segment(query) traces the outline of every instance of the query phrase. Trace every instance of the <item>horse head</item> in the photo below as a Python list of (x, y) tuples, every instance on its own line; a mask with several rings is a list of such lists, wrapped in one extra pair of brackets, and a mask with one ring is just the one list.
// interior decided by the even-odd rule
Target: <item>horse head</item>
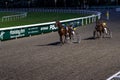
[(63, 27), (61, 23), (59, 23), (61, 22), (57, 20), (55, 23), (55, 26), (59, 28), (62, 28)]

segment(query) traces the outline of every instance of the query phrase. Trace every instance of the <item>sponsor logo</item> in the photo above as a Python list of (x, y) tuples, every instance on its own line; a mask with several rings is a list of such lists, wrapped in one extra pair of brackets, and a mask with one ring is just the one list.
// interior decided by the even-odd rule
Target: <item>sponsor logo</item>
[(33, 28), (28, 28), (28, 30), (38, 30), (38, 27), (31, 27)]
[(32, 34), (39, 33), (39, 27), (31, 27), (33, 28), (28, 28), (28, 34)]
[(48, 27), (41, 27), (41, 30), (48, 30)]
[(19, 34), (25, 33), (25, 29), (20, 29), (22, 30), (11, 30), (10, 33), (12, 35), (16, 34), (21, 35)]
[(58, 28), (54, 26), (56, 25), (50, 25), (50, 30), (56, 30)]
[(0, 39), (3, 39), (3, 35), (4, 37), (5, 32), (2, 31), (0, 34)]
[(19, 30), (11, 30), (10, 33), (10, 38), (15, 38), (25, 36), (25, 29), (21, 29)]

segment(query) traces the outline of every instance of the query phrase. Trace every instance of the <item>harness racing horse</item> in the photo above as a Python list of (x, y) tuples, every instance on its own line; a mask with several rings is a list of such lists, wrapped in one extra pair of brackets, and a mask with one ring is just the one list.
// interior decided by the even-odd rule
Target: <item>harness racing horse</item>
[(58, 26), (58, 33), (60, 38), (60, 42), (63, 44), (64, 44), (67, 37), (68, 33), (67, 29), (59, 22), (61, 21), (56, 21), (55, 25), (56, 25), (57, 28)]
[(97, 37), (101, 37), (100, 38), (102, 37), (102, 33), (104, 33), (104, 29), (103, 26), (100, 21), (97, 21), (96, 24), (95, 30), (93, 31), (93, 35), (94, 39), (97, 33)]
[(96, 25), (95, 29), (93, 33), (93, 37), (95, 38), (97, 32), (97, 37), (100, 38), (102, 38), (102, 35), (104, 38), (105, 34), (110, 36), (111, 39), (112, 35), (112, 34), (109, 28), (108, 28), (106, 23), (102, 21), (98, 20), (96, 23)]

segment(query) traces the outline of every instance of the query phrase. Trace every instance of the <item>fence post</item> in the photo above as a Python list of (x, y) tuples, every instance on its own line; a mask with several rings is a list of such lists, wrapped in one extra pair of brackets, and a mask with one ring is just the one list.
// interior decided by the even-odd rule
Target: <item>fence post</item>
[(82, 17), (82, 27), (84, 24), (83, 18)]
[(88, 22), (87, 17), (86, 19), (86, 25)]

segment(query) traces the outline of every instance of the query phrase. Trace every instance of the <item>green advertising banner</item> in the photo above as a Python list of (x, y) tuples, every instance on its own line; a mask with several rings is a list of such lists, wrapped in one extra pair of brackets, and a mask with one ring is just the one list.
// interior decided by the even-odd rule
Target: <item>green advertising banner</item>
[(24, 37), (32, 35), (37, 35), (42, 33), (46, 33), (54, 31), (57, 31), (57, 26), (56, 28), (54, 24), (51, 24), (49, 25), (36, 26), (30, 27), (20, 28), (5, 30), (1, 30), (0, 33), (0, 40), (6, 40), (13, 39), (17, 38)]
[(16, 29), (6, 30), (0, 31), (0, 40), (7, 40), (16, 38), (21, 37), (27, 36), (25, 34), (25, 29), (21, 28), (22, 29)]

